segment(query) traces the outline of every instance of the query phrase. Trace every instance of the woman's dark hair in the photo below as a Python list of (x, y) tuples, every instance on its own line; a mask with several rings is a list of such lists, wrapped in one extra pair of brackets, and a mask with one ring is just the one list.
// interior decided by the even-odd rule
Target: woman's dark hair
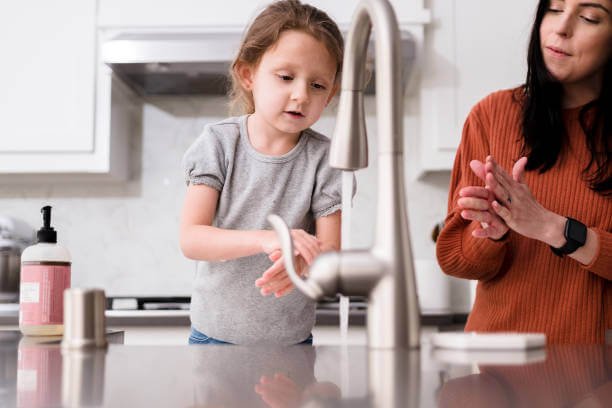
[[(526, 83), (524, 87), (523, 122), (522, 120), (523, 139), (522, 155), (528, 156), (527, 170), (538, 170), (541, 174), (554, 166), (567, 145), (568, 137), (563, 121), (562, 112), (562, 85), (548, 72), (543, 59), (540, 38), (540, 26), (549, 6), (549, 0), (540, 0), (538, 6), (528, 48), (528, 69)], [(581, 108), (579, 116), (580, 124), (586, 136), (587, 145), (591, 154), (590, 162), (582, 171), (592, 190), (607, 196), (612, 194), (612, 60), (611, 57), (604, 68), (603, 81), (599, 97)], [(587, 113), (590, 117), (587, 121)]]

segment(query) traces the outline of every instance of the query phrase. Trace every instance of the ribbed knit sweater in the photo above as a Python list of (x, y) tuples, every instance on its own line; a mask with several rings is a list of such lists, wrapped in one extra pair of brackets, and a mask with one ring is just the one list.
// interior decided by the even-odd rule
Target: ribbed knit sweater
[(569, 138), (566, 154), (548, 172), (528, 171), (523, 178), (537, 201), (546, 208), (560, 215), (577, 219), (596, 232), (599, 242), (595, 257), (589, 265), (583, 265), (568, 256), (562, 258), (553, 254), (548, 245), (540, 241), (527, 238), (511, 230), (501, 241), (473, 237), (471, 233), (480, 223), (462, 219), (457, 203), (461, 187), (485, 185), (470, 169), (469, 162), (474, 159), (484, 162), (487, 155), (492, 155), (500, 165), (510, 173), (514, 162), (519, 158), (522, 144), (521, 129), (521, 106), (515, 89), (496, 92), (483, 99), (471, 111), (466, 121), (452, 171), (449, 195), (448, 214), (437, 242), (437, 257), (443, 272), (456, 277), (478, 280), (476, 296), (465, 330), (486, 332), (505, 331), (546, 333), (548, 343), (603, 343), (606, 329), (612, 328), (612, 199), (592, 191), (583, 177), (583, 170), (590, 160), (584, 133), (579, 122), (579, 108), (564, 110), (563, 115)]

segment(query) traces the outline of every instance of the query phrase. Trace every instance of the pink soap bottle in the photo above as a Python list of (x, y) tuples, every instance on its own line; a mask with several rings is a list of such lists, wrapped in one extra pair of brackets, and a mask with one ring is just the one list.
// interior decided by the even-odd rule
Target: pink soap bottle
[(19, 325), (21, 331), (24, 335), (43, 336), (63, 335), (63, 293), (65, 289), (70, 287), (71, 269), (71, 256), (67, 249), (57, 244), (57, 233), (51, 226), (51, 206), (46, 206), (41, 209), (43, 216), (43, 226), (37, 233), (38, 243), (23, 250), (21, 257), (20, 292)]

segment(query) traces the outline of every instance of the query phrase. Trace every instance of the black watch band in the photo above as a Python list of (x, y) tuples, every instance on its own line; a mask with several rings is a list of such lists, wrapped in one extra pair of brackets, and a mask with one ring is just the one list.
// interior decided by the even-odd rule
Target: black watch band
[(556, 255), (561, 257), (572, 253), (585, 244), (587, 235), (587, 227), (577, 220), (567, 217), (567, 219), (564, 230), (564, 235), (567, 242), (560, 248), (551, 247), (551, 249)]

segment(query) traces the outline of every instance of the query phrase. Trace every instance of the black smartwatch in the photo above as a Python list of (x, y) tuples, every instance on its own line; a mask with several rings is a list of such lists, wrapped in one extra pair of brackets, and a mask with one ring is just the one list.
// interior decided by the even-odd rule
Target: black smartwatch
[(561, 257), (572, 253), (585, 244), (587, 236), (587, 227), (577, 220), (567, 217), (567, 219), (564, 230), (564, 235), (567, 242), (560, 248), (551, 247), (551, 249), (556, 255)]

